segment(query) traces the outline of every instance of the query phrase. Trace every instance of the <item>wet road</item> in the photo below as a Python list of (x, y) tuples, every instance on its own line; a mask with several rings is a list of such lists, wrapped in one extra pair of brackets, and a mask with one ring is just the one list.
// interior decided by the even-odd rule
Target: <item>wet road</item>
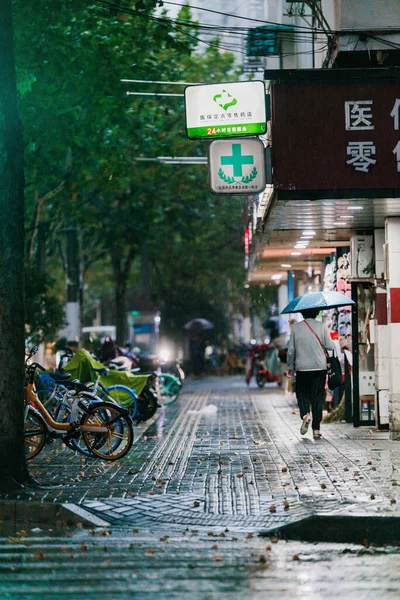
[(0, 542), (0, 587), (2, 599), (31, 600), (35, 598), (81, 598), (96, 600), (100, 598), (126, 600), (132, 598), (168, 600), (182, 599), (205, 600), (252, 600), (302, 598), (311, 600), (344, 598), (348, 599), (371, 600), (381, 596), (387, 599), (399, 598), (400, 590), (399, 564), (400, 550), (393, 548), (366, 548), (360, 545), (342, 544), (316, 544), (278, 541), (245, 534), (234, 534), (214, 528), (207, 531), (191, 530), (176, 532), (157, 527), (153, 529), (133, 530), (109, 529), (105, 530), (79, 531), (66, 535), (62, 533), (53, 536), (29, 532), (27, 538), (18, 536)]
[[(325, 515), (336, 513), (398, 516), (400, 444), (389, 442), (387, 434), (343, 425), (324, 426), (324, 440), (316, 444), (310, 439), (300, 439), (296, 407), (274, 388), (267, 390), (247, 389), (240, 377), (188, 382), (177, 404), (162, 410), (150, 427), (142, 429), (129, 457), (117, 465), (82, 459), (60, 446), (51, 447), (33, 463), (33, 473), (43, 482), (61, 482), (64, 487), (21, 494), (18, 499), (30, 502), (70, 502), (105, 522), (102, 528), (49, 531), (44, 527), (25, 526), (13, 530), (0, 527), (0, 599), (50, 598), (125, 599), (129, 598), (215, 600), (249, 600), (299, 598), (310, 599), (341, 598), (373, 600), (380, 594), (388, 598), (400, 598), (399, 547), (375, 547), (366, 539), (360, 544), (305, 543), (258, 536), (258, 532), (295, 522), (316, 512)], [(208, 407), (209, 414), (198, 413)]]

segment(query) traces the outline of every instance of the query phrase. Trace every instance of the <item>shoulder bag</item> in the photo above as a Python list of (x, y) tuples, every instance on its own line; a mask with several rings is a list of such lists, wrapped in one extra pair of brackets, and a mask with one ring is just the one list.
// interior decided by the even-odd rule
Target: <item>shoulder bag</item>
[(335, 389), (340, 385), (342, 381), (342, 372), (340, 363), (338, 358), (335, 354), (335, 350), (332, 351), (332, 356), (330, 356), (329, 352), (324, 346), (321, 341), (319, 337), (314, 331), (312, 327), (305, 321), (304, 321), (307, 326), (311, 331), (318, 341), (322, 348), (325, 354), (327, 363), (328, 387), (331, 391)]

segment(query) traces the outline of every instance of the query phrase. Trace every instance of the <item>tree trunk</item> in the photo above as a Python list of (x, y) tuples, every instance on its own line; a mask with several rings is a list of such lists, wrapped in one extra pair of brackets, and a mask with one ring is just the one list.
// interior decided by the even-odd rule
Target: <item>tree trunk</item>
[(116, 313), (116, 340), (119, 345), (124, 345), (126, 341), (126, 327), (127, 329), (126, 321), (125, 306), (126, 294), (126, 290), (125, 286), (121, 285), (121, 280), (118, 285), (116, 281), (115, 293)]
[(126, 286), (124, 280), (121, 263), (121, 260), (117, 253), (112, 253), (112, 260), (114, 284), (114, 290), (116, 326), (116, 340), (119, 345), (123, 345), (125, 342), (124, 338), (126, 330), (125, 300), (126, 298)]
[(116, 340), (119, 345), (126, 344), (127, 330), (126, 307), (126, 299), (127, 285), (132, 264), (134, 255), (134, 248), (130, 247), (124, 261), (121, 256), (122, 252), (120, 248), (114, 246), (111, 251), (111, 259), (113, 271), (114, 283), (115, 313), (116, 311)]
[(0, 221), (1, 243), (0, 274), (0, 465), (0, 484), (3, 489), (16, 481), (22, 483), (27, 480), (28, 476), (24, 454), (23, 419), (24, 351), (24, 301), (23, 292), (24, 238), (24, 187), (22, 127), (18, 116), (12, 22), (12, 0), (1, 0), (0, 5), (0, 194), (1, 217)]

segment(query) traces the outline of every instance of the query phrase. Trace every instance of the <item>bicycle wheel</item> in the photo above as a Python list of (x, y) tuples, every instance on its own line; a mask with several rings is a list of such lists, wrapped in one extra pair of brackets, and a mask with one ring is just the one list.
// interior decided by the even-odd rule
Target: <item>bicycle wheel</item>
[(102, 403), (89, 408), (87, 413), (84, 414), (80, 423), (81, 427), (94, 425), (107, 428), (108, 432), (82, 431), (82, 437), (89, 451), (97, 457), (110, 461), (118, 460), (126, 455), (129, 451), (133, 443), (133, 430), (131, 421), (128, 415), (117, 406), (110, 403)]
[[(62, 438), (64, 443), (68, 448), (86, 456), (90, 456), (93, 458), (94, 454), (88, 450), (87, 446), (83, 441), (81, 435), (79, 431), (74, 432), (73, 437), (67, 432)], [(61, 419), (59, 414), (56, 420), (66, 423), (71, 423), (71, 409), (67, 407), (65, 412)], [(85, 394), (85, 392), (79, 393), (79, 399), (84, 401), (88, 407), (92, 401), (93, 403), (93, 396)], [(76, 403), (79, 400), (75, 400)]]
[[(64, 443), (68, 446), (71, 450), (76, 451), (85, 456), (90, 457), (96, 457), (96, 456), (87, 445), (87, 444), (83, 437), (79, 431), (74, 433), (74, 437), (69, 437), (67, 433), (63, 438)], [(100, 448), (104, 444), (106, 433), (97, 434), (96, 446), (97, 444)], [(111, 447), (112, 452), (114, 452), (121, 442), (123, 438), (117, 437)], [(69, 423), (71, 415), (69, 412), (66, 419)], [(120, 435), (122, 430), (124, 429), (120, 427)], [(106, 403), (107, 407), (111, 403)], [(81, 422), (82, 425), (82, 419)]]
[(151, 418), (156, 412), (158, 407), (159, 407), (158, 400), (156, 393), (150, 388), (144, 388), (138, 399), (138, 408), (136, 417), (136, 421), (139, 422), (145, 421)]
[(258, 372), (256, 374), (256, 382), (258, 386), (258, 387), (263, 388), (265, 384), (265, 378), (263, 374)]
[[(118, 404), (129, 411), (130, 416), (133, 420), (135, 418), (138, 410), (138, 397), (136, 391), (124, 385), (116, 384), (117, 385), (110, 386), (106, 388), (107, 394)], [(99, 394), (99, 397), (105, 400), (104, 396), (105, 396), (104, 392)]]
[(166, 406), (175, 402), (179, 395), (181, 390), (181, 385), (179, 381), (173, 376), (169, 374), (163, 373), (159, 378), (159, 387), (162, 405)]
[(29, 407), (24, 423), (25, 455), (26, 460), (30, 460), (39, 454), (46, 442), (47, 432), (47, 425), (40, 413), (32, 407)]

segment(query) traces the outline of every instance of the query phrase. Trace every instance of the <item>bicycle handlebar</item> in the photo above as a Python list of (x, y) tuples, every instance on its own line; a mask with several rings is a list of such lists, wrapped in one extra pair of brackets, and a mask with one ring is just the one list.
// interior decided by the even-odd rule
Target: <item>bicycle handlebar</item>
[(29, 382), (33, 384), (34, 380), (35, 373), (37, 369), (42, 371), (46, 371), (46, 369), (38, 363), (35, 362), (29, 365), (26, 364), (25, 367), (26, 371), (29, 376)]
[(27, 365), (27, 369), (34, 371), (37, 369), (41, 371), (46, 371), (46, 370), (43, 366), (38, 363), (34, 362), (29, 365)]
[(35, 345), (26, 353), (26, 361), (28, 361), (31, 357), (37, 353), (39, 348), (37, 347), (39, 346)]

